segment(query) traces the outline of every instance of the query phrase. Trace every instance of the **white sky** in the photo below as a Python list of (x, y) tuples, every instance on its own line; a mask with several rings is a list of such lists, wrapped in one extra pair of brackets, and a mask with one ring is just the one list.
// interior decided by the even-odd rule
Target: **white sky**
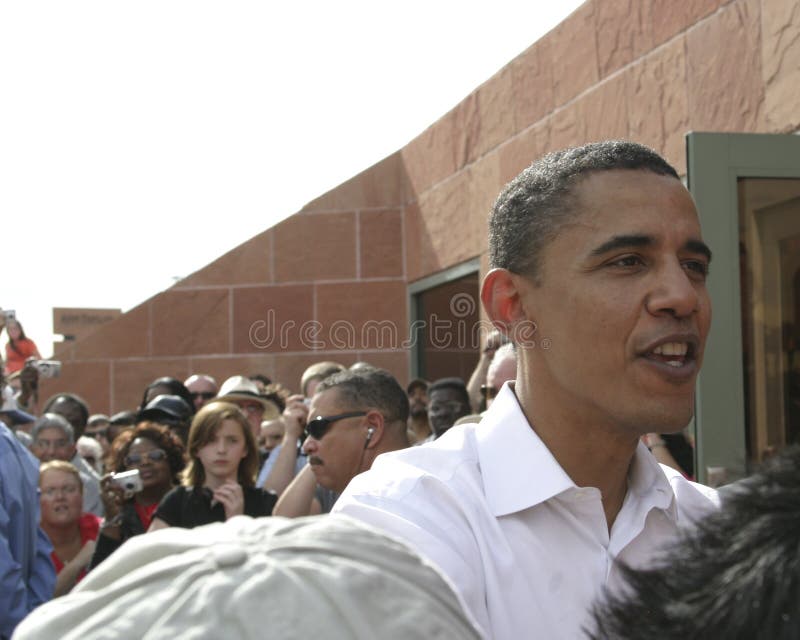
[(13, 309), (46, 358), (51, 352), (52, 306), (131, 308), (237, 245), (300, 209), (303, 205), (405, 145), (573, 11), (582, 0), (407, 1), (403, 2), (295, 0), (283, 3), (236, 1), (10, 1), (0, 2), (0, 211), (4, 273), (0, 285), (0, 308)]

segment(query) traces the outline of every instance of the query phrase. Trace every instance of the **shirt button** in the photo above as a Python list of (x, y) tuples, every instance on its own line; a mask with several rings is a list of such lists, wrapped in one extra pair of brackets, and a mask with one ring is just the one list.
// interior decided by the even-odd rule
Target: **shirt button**
[(240, 565), (244, 563), (248, 556), (246, 550), (241, 547), (235, 546), (222, 546), (212, 549), (212, 559), (218, 568), (232, 567)]

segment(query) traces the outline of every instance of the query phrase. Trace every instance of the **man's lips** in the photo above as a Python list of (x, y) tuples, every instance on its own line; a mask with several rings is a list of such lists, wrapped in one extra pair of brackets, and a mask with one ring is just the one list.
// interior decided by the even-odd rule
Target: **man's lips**
[(672, 367), (678, 368), (695, 361), (699, 343), (699, 337), (693, 333), (681, 333), (661, 337), (651, 342), (638, 351), (638, 355), (649, 360), (662, 363)]
[(324, 464), (324, 463), (321, 458), (320, 458), (316, 456), (311, 456), (308, 458), (308, 462), (312, 467), (315, 466), (320, 466)]
[(676, 384), (683, 384), (692, 380), (696, 374), (698, 369), (697, 357), (700, 344), (699, 336), (692, 332), (664, 335), (646, 344), (637, 354), (649, 366), (656, 370), (659, 375)]

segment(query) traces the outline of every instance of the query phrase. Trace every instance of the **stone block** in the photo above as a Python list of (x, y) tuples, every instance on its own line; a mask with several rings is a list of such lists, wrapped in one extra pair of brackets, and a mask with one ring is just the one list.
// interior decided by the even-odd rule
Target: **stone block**
[(397, 379), (401, 386), (405, 389), (410, 379), (409, 373), (410, 369), (410, 351), (406, 350), (399, 351), (376, 351), (362, 352), (358, 353), (358, 360), (367, 362), (373, 366), (387, 370)]
[(577, 102), (578, 118), (583, 122), (584, 134), (586, 142), (613, 139), (624, 139), (628, 137), (628, 115), (626, 95), (626, 87), (624, 74), (618, 74), (607, 79), (582, 96)]
[(76, 360), (125, 358), (128, 357), (141, 357), (149, 355), (149, 339), (150, 327), (149, 322), (151, 301), (147, 301), (127, 312), (114, 321), (104, 324), (83, 340), (74, 343), (73, 356)]
[(553, 65), (551, 35), (546, 35), (526, 50), (511, 63), (513, 97), (512, 104), (515, 111), (515, 131), (522, 131), (546, 117), (554, 109)]
[(276, 282), (290, 282), (311, 281), (323, 278), (328, 279), (344, 279), (356, 277), (356, 236), (355, 213), (351, 212), (317, 214), (307, 213), (295, 215), (274, 226), (274, 265)]
[(304, 206), (302, 211), (337, 211), (370, 208), (395, 207), (402, 205), (405, 201), (408, 188), (402, 157), (398, 151)]
[(549, 151), (558, 150), (582, 144), (587, 141), (586, 130), (586, 123), (583, 119), (580, 106), (577, 101), (555, 111), (547, 120), (550, 133), (550, 147)]
[(479, 143), (480, 137), (480, 110), (478, 100), (478, 94), (476, 89), (456, 106), (454, 110), (453, 137), (454, 154), (456, 165), (456, 171), (460, 170), (476, 157), (475, 150)]
[(330, 361), (337, 362), (348, 368), (358, 360), (358, 353), (333, 350), (307, 354), (287, 353), (276, 354), (273, 370), (276, 378), (294, 393), (301, 393), (300, 382), (302, 375), (306, 368), (315, 363), (323, 361)]
[(690, 128), (686, 50), (685, 36), (681, 36), (653, 52), (625, 71), (626, 94), (628, 107), (629, 137), (633, 140), (648, 145), (660, 152), (682, 174), (686, 169), (685, 135)]
[(159, 356), (191, 355), (197, 353), (230, 353), (230, 293), (227, 289), (169, 290), (161, 293), (152, 300), (152, 355)]
[(778, 0), (761, 0), (762, 71), (765, 87), (765, 115), (770, 132), (791, 132), (800, 127), (800, 111), (797, 107), (797, 91), (800, 86), (800, 5), (796, 1)]
[(308, 346), (318, 351), (350, 351), (355, 352), (371, 349), (397, 349), (406, 340), (408, 329), (406, 284), (402, 281), (383, 281), (379, 282), (360, 282), (337, 284), (318, 284), (316, 288), (316, 318), (318, 325), (312, 341)]
[(112, 379), (112, 398), (110, 411), (114, 413), (125, 410), (137, 410), (143, 398), (145, 388), (158, 377), (170, 376), (182, 381), (188, 377), (190, 371), (189, 358), (183, 358), (156, 358), (144, 360), (120, 360), (113, 362), (111, 375)]
[(309, 348), (304, 345), (304, 333), (314, 317), (314, 298), (313, 285), (299, 285), (269, 286), (237, 289), (233, 290), (233, 352), (238, 354), (251, 353), (271, 353), (283, 351), (300, 351)]
[[(605, 77), (635, 60), (652, 49), (652, 0), (604, 0), (594, 4), (597, 36), (599, 74), (601, 78)], [(669, 5), (674, 9), (679, 3), (663, 3)]]
[(257, 373), (265, 375), (274, 381), (278, 381), (274, 378), (274, 355), (270, 353), (263, 354), (250, 354), (235, 356), (209, 357), (191, 357), (190, 362), (190, 374), (203, 374), (212, 376), (220, 386), (228, 378), (235, 375), (249, 376)]
[(596, 83), (599, 79), (595, 19), (595, 2), (585, 2), (551, 32), (554, 94), (554, 103), (556, 107), (563, 105)]
[(690, 30), (687, 36), (690, 127), (694, 130), (755, 132), (763, 130), (764, 94), (761, 69), (760, 10), (759, 0), (737, 0)]
[(454, 142), (455, 121), (456, 117), (455, 110), (452, 110), (404, 147), (401, 151), (405, 171), (408, 177), (410, 197), (415, 197), (448, 177), (456, 171), (457, 165)]
[(358, 218), (359, 234), (360, 273), (361, 278), (400, 277), (404, 276), (403, 255), (403, 250), (402, 214), (400, 210), (362, 211)]
[(211, 286), (241, 284), (263, 284), (270, 283), (272, 279), (271, 260), (272, 232), (268, 230), (257, 235), (233, 249), (211, 263), (180, 281), (174, 286), (173, 290), (183, 289), (201, 286)]
[(406, 266), (408, 282), (411, 282), (441, 269), (438, 256), (435, 249), (432, 236), (427, 227), (427, 219), (423, 216), (418, 203), (413, 203), (406, 206), (403, 211), (404, 219), (404, 247), (406, 254)]
[(110, 394), (111, 390), (110, 365), (108, 361), (99, 361), (81, 362), (71, 361), (62, 363), (61, 375), (57, 378), (40, 379), (39, 395), (40, 399), (39, 408), (42, 409), (49, 398), (55, 394), (67, 392), (77, 394), (87, 402), (91, 413), (108, 413), (111, 408)]
[(515, 117), (513, 72), (512, 67), (508, 65), (502, 69), (485, 83), (477, 89), (478, 124), (477, 128), (478, 134), (476, 142), (469, 151), (468, 161), (472, 162), (496, 147), (509, 137), (515, 133)]
[(664, 2), (656, 0), (651, 0), (653, 45), (657, 46), (665, 42), (681, 32), (687, 29), (731, 0), (681, 0), (677, 2)]
[(550, 127), (548, 119), (527, 129), (510, 140), (498, 150), (499, 174), (500, 184), (506, 184), (537, 159), (544, 155), (550, 148)]
[(409, 281), (413, 281), (439, 270), (453, 266), (478, 255), (485, 250), (487, 221), (491, 207), (503, 184), (500, 179), (498, 152), (496, 151), (421, 196), (416, 210), (407, 209), (407, 272)]

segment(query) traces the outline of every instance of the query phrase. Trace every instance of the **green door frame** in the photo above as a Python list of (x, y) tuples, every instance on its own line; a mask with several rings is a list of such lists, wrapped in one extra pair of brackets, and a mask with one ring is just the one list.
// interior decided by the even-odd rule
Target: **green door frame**
[(688, 186), (698, 207), (704, 238), (713, 250), (713, 260), (708, 284), (713, 306), (712, 327), (706, 347), (704, 363), (698, 381), (695, 417), (696, 443), (696, 476), (700, 482), (708, 482), (709, 468), (724, 468), (728, 481), (743, 476), (747, 470), (745, 435), (744, 379), (742, 354), (741, 297), (739, 270), (739, 213), (737, 183), (738, 178), (800, 178), (800, 135), (700, 133), (687, 134), (687, 170)]

